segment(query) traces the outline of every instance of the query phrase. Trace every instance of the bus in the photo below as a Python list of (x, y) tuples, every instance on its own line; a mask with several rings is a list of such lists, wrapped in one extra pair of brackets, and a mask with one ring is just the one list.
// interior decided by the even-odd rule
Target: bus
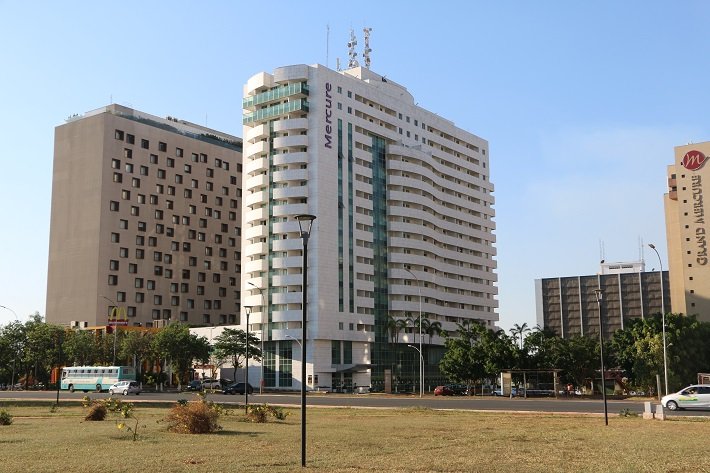
[(136, 369), (129, 366), (76, 366), (62, 368), (61, 383), (61, 389), (70, 391), (81, 390), (85, 392), (92, 391), (99, 392), (108, 390), (113, 384), (123, 380), (136, 381)]

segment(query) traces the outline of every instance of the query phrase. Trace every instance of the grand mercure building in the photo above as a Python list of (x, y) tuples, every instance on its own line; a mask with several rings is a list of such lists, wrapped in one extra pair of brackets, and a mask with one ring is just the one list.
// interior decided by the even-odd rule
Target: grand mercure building
[(119, 318), (130, 326), (159, 327), (178, 321), (194, 325), (239, 324), (240, 309), (241, 213), (241, 139), (224, 133), (171, 117), (163, 118), (114, 104), (69, 119), (55, 130), (55, 140), (46, 313), (48, 322), (78, 327), (107, 325), (110, 318)]
[[(295, 65), (253, 75), (244, 86), (243, 140), (242, 305), (250, 311), (250, 329), (264, 337), (264, 386), (280, 389), (300, 389), (303, 290), (307, 290), (307, 389), (332, 388), (353, 385), (395, 390), (416, 385), (419, 370), (420, 314), (426, 386), (439, 382), (437, 366), (442, 353), (442, 330), (454, 332), (458, 325), (475, 319), (492, 328), (497, 320), (494, 203), (487, 142), (418, 105), (406, 88), (361, 66), (337, 72), (320, 65)], [(296, 215), (315, 215), (308, 243), (308, 288), (303, 287), (303, 243)]]
[(676, 147), (674, 164), (668, 167), (668, 191), (664, 197), (672, 305), (672, 311), (676, 313), (697, 314), (699, 320), (710, 321), (710, 256), (708, 252), (708, 244), (710, 240), (710, 217), (706, 210), (706, 198), (710, 190), (710, 166), (707, 162), (710, 155), (710, 142), (703, 142)]

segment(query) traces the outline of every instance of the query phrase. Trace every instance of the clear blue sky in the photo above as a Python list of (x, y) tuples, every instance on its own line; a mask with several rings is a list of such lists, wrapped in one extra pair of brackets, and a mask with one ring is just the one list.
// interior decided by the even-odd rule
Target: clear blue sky
[[(45, 316), (45, 303), (54, 128), (70, 116), (116, 102), (159, 116), (174, 116), (240, 136), (242, 85), (253, 74), (293, 63), (346, 64), (349, 29), (355, 29), (362, 49), (362, 27), (371, 27), (372, 69), (406, 86), (419, 104), (490, 141), (491, 180), (495, 185), (500, 314), (500, 326), (507, 329), (517, 323), (535, 325), (534, 278), (597, 273), (602, 241), (607, 262), (639, 259), (639, 240), (657, 244), (666, 267), (663, 195), (666, 189), (666, 165), (673, 163), (673, 146), (710, 140), (710, 1), (486, 1), (379, 1), (345, 2), (319, 1), (253, 3), (233, 1), (190, 2), (180, 1), (0, 1), (0, 304), (12, 308), (22, 319), (36, 311)], [(656, 255), (646, 250), (647, 269), (658, 268)], [(12, 312), (0, 308), (0, 325), (14, 319)]]

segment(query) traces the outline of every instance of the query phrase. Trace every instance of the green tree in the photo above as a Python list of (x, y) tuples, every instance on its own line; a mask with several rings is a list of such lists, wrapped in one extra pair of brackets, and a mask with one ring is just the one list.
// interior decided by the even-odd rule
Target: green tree
[(151, 353), (151, 345), (153, 337), (153, 333), (146, 331), (127, 331), (120, 344), (119, 355), (121, 359), (135, 360), (135, 365), (138, 369), (142, 366), (142, 362), (150, 359)]
[(74, 330), (67, 332), (64, 339), (63, 348), (64, 361), (68, 365), (84, 366), (85, 365), (92, 365), (96, 363), (96, 356), (99, 351), (97, 343), (97, 338), (93, 331), (83, 330)]
[(57, 341), (60, 337), (59, 333), (64, 332), (64, 328), (60, 326), (46, 324), (38, 313), (35, 313), (25, 325), (26, 343), (22, 358), (24, 362), (25, 374), (25, 385), (29, 385), (29, 380), (32, 379), (36, 382), (44, 382), (46, 385), (49, 381), (49, 374), (53, 365), (56, 364), (59, 357), (59, 345)]
[[(610, 345), (615, 362), (626, 371), (633, 384), (651, 391), (655, 389), (657, 375), (664, 376), (663, 347), (663, 328), (661, 314), (651, 317), (627, 321), (625, 328), (616, 332), (612, 338)], [(671, 392), (695, 381), (698, 372), (707, 371), (710, 366), (710, 345), (706, 342), (710, 337), (710, 323), (698, 321), (695, 315), (688, 316), (668, 313), (665, 318), (666, 326), (666, 356), (668, 368), (668, 385)]]
[(179, 323), (175, 323), (169, 325), (157, 332), (153, 338), (151, 345), (154, 352), (163, 360), (168, 361), (178, 377), (178, 387), (182, 386), (182, 382), (188, 378), (189, 371), (194, 359), (206, 363), (209, 358), (209, 343), (205, 337), (199, 337), (190, 333), (187, 325)]
[(467, 322), (463, 324), (457, 324), (456, 336), (448, 337), (445, 343), (445, 353), (439, 364), (440, 371), (452, 381), (465, 384), (469, 386), (474, 385), (486, 375), (485, 362), (485, 351), (478, 342), (487, 330), (479, 322)]
[[(246, 350), (247, 336), (246, 332), (240, 329), (225, 328), (215, 339), (214, 348), (214, 355), (220, 359), (231, 359), (234, 369), (234, 379), (236, 382), (237, 376), (237, 369), (242, 366), (242, 362), (246, 361)], [(249, 358), (255, 360), (259, 361), (262, 355), (259, 347), (260, 339), (253, 334), (249, 333), (248, 339), (249, 343)]]
[(26, 329), (25, 325), (18, 321), (13, 321), (3, 327), (0, 332), (0, 369), (2, 369), (3, 381), (8, 384), (17, 382), (19, 377), (18, 374), (23, 372), (23, 354), (26, 343)]

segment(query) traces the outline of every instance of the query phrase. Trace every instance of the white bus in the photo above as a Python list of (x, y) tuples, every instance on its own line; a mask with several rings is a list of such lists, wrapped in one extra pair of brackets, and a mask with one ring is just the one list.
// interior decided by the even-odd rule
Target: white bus
[(132, 381), (136, 380), (136, 371), (133, 367), (125, 366), (77, 366), (63, 368), (61, 378), (61, 389), (70, 391), (81, 390), (85, 392), (92, 391), (101, 392), (109, 389), (110, 386), (120, 381), (127, 380)]

